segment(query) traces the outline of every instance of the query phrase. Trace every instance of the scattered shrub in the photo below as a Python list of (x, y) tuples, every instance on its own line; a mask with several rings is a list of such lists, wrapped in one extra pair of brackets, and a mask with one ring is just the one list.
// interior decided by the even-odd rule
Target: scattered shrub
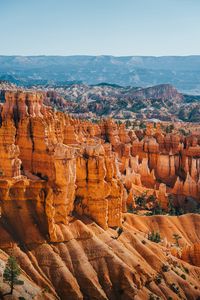
[(144, 193), (138, 196), (135, 196), (135, 202), (138, 206), (143, 207), (147, 206), (146, 205), (146, 193)]
[(155, 202), (156, 198), (155, 195), (151, 195), (148, 197), (148, 201), (153, 202)]
[(131, 125), (131, 121), (130, 120), (126, 120), (125, 124), (126, 128), (129, 128)]
[(181, 274), (181, 276), (185, 281), (186, 279), (186, 275), (185, 274)]
[(155, 296), (153, 294), (149, 294), (149, 300), (155, 300)]
[(174, 293), (179, 294), (180, 290), (179, 292), (179, 287), (175, 285), (177, 284), (173, 283), (170, 285), (170, 286), (171, 289)]
[(149, 293), (149, 300), (159, 300), (161, 298), (151, 293), (150, 295)]
[(148, 233), (148, 240), (153, 241), (151, 242), (159, 243), (161, 240), (160, 233), (158, 232), (153, 232), (155, 231)]
[(168, 212), (170, 216), (179, 216), (183, 214), (184, 214), (184, 210), (182, 208), (176, 207), (174, 205), (174, 199), (172, 195), (169, 195), (168, 199), (169, 203), (168, 208)]
[(180, 134), (185, 135), (183, 136), (188, 136), (189, 134), (189, 132), (186, 132), (184, 129), (180, 128), (179, 130)]
[(162, 276), (161, 275), (157, 275), (155, 279), (155, 283), (158, 284), (160, 284), (162, 280)]
[(164, 272), (168, 272), (169, 270), (169, 266), (168, 265), (164, 265), (163, 263), (162, 270)]
[(166, 129), (166, 133), (172, 133), (173, 129), (174, 129), (174, 125), (172, 124), (171, 124), (167, 126)]
[(122, 227), (118, 227), (116, 228), (117, 236), (111, 237), (114, 239), (118, 239), (123, 232), (123, 228)]
[(47, 286), (43, 289), (42, 293), (49, 293), (50, 291), (49, 287)]
[(123, 232), (123, 228), (122, 227), (118, 227), (116, 230), (118, 235), (118, 239), (119, 237)]
[(189, 274), (189, 269), (188, 268), (183, 266), (183, 269), (185, 273)]
[[(142, 129), (146, 129), (146, 124), (143, 122), (142, 121), (139, 125), (139, 128)], [(139, 107), (141, 108), (136, 108), (139, 109), (144, 107)], [(136, 109), (136, 111), (137, 111), (137, 110)]]
[(157, 205), (153, 208), (151, 212), (153, 216), (154, 215), (161, 215), (165, 214), (165, 212), (162, 208), (158, 202)]

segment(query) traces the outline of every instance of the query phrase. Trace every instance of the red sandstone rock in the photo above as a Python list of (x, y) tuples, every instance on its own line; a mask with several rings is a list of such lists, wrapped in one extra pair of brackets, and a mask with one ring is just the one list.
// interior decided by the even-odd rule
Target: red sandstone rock
[[(187, 215), (180, 217), (155, 216), (149, 217), (124, 214), (127, 207), (135, 208), (135, 196), (145, 192), (149, 195), (156, 195), (163, 209), (168, 209), (168, 192), (181, 197), (193, 197), (196, 201), (200, 201), (200, 152), (199, 137), (186, 138), (176, 135), (166, 135), (158, 125), (156, 129), (151, 125), (147, 126), (146, 135), (138, 135), (141, 140), (136, 139), (135, 133), (129, 132), (124, 125), (119, 126), (110, 119), (94, 125), (87, 121), (76, 120), (42, 105), (43, 93), (7, 92), (6, 101), (1, 110), (2, 122), (0, 129), (0, 205), (1, 212), (0, 225), (0, 246), (6, 251), (13, 250), (25, 272), (41, 288), (49, 287), (50, 295), (45, 299), (67, 299), (83, 299), (89, 296), (93, 299), (118, 299), (120, 293), (124, 299), (147, 299), (152, 292), (166, 300), (169, 295), (175, 300), (177, 296), (168, 288), (172, 280), (179, 286), (182, 298), (195, 299), (200, 296), (199, 289), (193, 288), (199, 284), (199, 240), (198, 235), (200, 222), (198, 215)], [(187, 282), (194, 282), (191, 286), (173, 271), (174, 261), (187, 267), (191, 270)], [(148, 231), (160, 231), (162, 241), (160, 245), (147, 240)], [(180, 251), (172, 251), (173, 233), (181, 234)], [(162, 285), (158, 286), (152, 281), (161, 271), (163, 278)], [(170, 268), (169, 274), (162, 273), (162, 264), (169, 264)], [(119, 237), (115, 227), (122, 228), (122, 233)]]

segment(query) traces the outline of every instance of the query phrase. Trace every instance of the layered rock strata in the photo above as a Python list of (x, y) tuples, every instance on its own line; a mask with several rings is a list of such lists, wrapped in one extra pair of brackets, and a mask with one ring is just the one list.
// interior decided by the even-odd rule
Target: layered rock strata
[[(0, 143), (0, 247), (8, 253), (11, 249), (17, 257), (23, 270), (41, 288), (50, 292), (50, 296), (45, 292), (43, 298), (64, 299), (70, 295), (70, 299), (134, 299), (147, 299), (151, 293), (167, 300), (168, 295), (174, 299), (178, 299), (176, 294), (170, 289), (171, 277), (178, 287), (182, 298), (195, 299), (200, 296), (199, 283), (200, 270), (198, 257), (199, 251), (199, 220), (197, 215), (188, 215), (180, 218), (163, 216), (151, 217), (143, 217), (127, 214), (127, 209), (137, 207), (136, 198), (145, 192), (148, 197), (154, 197), (164, 210), (168, 210), (170, 193), (181, 203), (189, 197), (198, 204), (200, 200), (200, 137), (192, 135), (186, 137), (164, 133), (158, 124), (156, 129), (150, 124), (144, 132), (127, 130), (124, 125), (118, 125), (112, 120), (104, 120), (98, 124), (71, 118), (63, 113), (57, 112), (43, 104), (44, 93), (38, 93), (17, 91), (15, 92), (6, 92), (1, 112)], [(155, 245), (147, 239), (149, 230), (160, 230), (163, 244)], [(181, 276), (177, 277), (177, 264), (179, 269), (188, 268), (190, 272), (188, 278), (192, 285), (188, 285)], [(181, 249), (176, 249), (173, 239), (173, 232), (181, 236)], [(163, 264), (168, 264), (170, 269), (169, 276), (162, 271)], [(162, 274), (162, 287), (155, 284), (158, 274)], [(189, 227), (193, 235), (187, 231)]]

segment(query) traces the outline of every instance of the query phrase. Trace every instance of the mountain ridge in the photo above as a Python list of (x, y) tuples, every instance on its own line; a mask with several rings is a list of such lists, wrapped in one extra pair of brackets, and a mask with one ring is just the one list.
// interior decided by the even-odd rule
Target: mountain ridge
[(21, 85), (29, 85), (29, 82), (39, 84), (43, 81), (51, 82), (74, 81), (80, 81), (87, 84), (98, 84), (102, 82), (107, 82), (124, 86), (130, 85), (146, 87), (166, 83), (173, 84), (180, 92), (191, 94), (200, 94), (200, 55), (182, 56), (111, 56), (107, 55), (93, 56), (88, 55), (58, 56), (47, 56), (43, 55), (37, 56), (6, 56), (0, 55), (0, 79), (3, 79), (7, 76), (13, 76), (13, 84), (16, 79)]

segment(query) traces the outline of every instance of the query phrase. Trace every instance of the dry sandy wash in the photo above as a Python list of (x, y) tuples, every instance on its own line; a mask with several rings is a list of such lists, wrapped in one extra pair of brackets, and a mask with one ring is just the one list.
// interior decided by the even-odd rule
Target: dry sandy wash
[[(0, 150), (0, 274), (2, 274), (8, 255), (15, 255), (22, 270), (23, 286), (16, 287), (12, 300), (20, 296), (28, 299), (92, 299), (152, 300), (157, 299), (200, 299), (200, 217), (198, 213), (200, 198), (200, 134), (198, 125), (189, 136), (184, 136), (177, 132), (168, 135), (160, 125), (147, 124), (146, 130), (127, 130), (124, 124), (118, 126), (113, 120), (104, 120), (96, 124), (72, 118), (43, 104), (45, 93), (7, 91), (5, 95), (5, 103), (1, 105)], [(180, 216), (170, 216), (171, 198), (175, 209), (197, 212), (184, 214)], [(157, 244), (149, 239), (149, 233), (160, 232), (160, 240)], [(149, 214), (158, 206), (165, 215), (146, 216), (145, 212)], [(138, 201), (139, 197), (145, 197), (145, 208)], [(2, 292), (9, 290), (7, 284), (1, 283)], [(174, 234), (179, 235), (178, 243), (174, 238)]]

